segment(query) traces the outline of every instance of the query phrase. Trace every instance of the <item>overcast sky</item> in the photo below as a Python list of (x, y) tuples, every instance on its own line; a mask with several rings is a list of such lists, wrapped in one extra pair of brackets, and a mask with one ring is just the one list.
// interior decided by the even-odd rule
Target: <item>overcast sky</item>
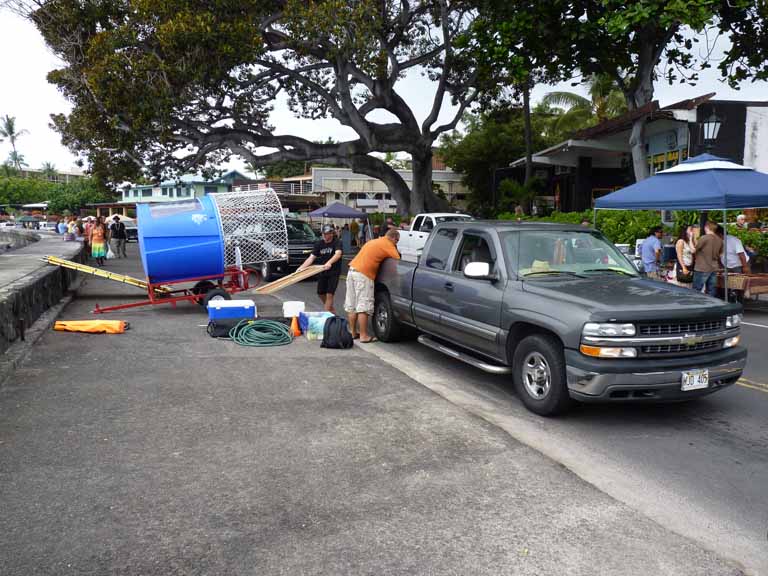
[[(0, 10), (0, 76), (2, 83), (0, 90), (0, 115), (16, 116), (17, 126), (30, 132), (20, 139), (17, 146), (31, 168), (39, 168), (43, 162), (53, 162), (58, 169), (65, 170), (74, 167), (75, 158), (60, 142), (59, 135), (48, 127), (50, 114), (69, 111), (69, 104), (57, 90), (46, 81), (46, 74), (57, 66), (57, 60), (46, 47), (42, 37), (32, 24), (5, 10)], [(716, 92), (719, 99), (749, 100), (768, 100), (768, 86), (765, 82), (744, 84), (740, 91), (733, 90), (718, 80), (718, 71), (709, 69), (703, 75), (697, 86), (682, 85), (670, 86), (662, 82), (656, 84), (656, 97), (663, 105), (710, 92)], [(312, 121), (296, 119), (284, 105), (278, 105), (271, 120), (280, 135), (294, 133), (313, 140), (324, 140), (329, 137), (339, 140), (352, 137), (354, 133), (333, 121)], [(400, 91), (420, 119), (426, 117), (431, 103), (431, 93), (424, 88), (430, 82), (416, 75), (405, 80)], [(537, 86), (532, 98), (535, 102), (546, 92), (556, 89), (569, 90), (583, 93), (583, 89), (565, 83), (557, 87)], [(10, 147), (7, 141), (0, 144), (0, 161), (7, 157)], [(448, 120), (452, 110), (446, 105), (440, 121)], [(236, 163), (233, 167), (241, 168), (241, 163)]]

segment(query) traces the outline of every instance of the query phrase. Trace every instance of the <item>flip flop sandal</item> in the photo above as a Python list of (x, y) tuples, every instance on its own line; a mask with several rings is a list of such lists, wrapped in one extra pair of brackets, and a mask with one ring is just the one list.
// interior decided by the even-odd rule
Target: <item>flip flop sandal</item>
[(376, 342), (379, 340), (375, 337), (370, 338), (372, 339), (366, 340), (359, 340), (360, 345), (361, 344), (364, 344)]

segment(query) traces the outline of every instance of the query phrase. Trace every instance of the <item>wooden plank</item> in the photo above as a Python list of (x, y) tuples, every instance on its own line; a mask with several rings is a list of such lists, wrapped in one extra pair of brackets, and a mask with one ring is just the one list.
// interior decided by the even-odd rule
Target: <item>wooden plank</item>
[(253, 292), (260, 294), (271, 294), (296, 283), (314, 276), (318, 274), (324, 270), (324, 266), (320, 265), (315, 265), (309, 267), (302, 271), (293, 273), (268, 284), (256, 288)]

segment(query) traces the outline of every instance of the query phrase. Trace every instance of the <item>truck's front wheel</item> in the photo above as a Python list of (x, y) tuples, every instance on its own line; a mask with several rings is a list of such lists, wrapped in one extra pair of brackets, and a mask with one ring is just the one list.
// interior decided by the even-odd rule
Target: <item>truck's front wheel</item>
[(563, 348), (560, 342), (552, 336), (541, 334), (537, 334), (526, 337), (517, 345), (513, 360), (513, 375), (516, 392), (525, 406), (533, 412), (545, 416), (555, 415), (568, 409), (572, 405), (567, 386)]

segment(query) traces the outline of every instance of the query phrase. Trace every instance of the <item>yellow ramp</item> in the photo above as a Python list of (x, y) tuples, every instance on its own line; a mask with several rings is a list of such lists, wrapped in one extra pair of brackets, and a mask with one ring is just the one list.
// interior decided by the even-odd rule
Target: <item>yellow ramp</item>
[[(150, 288), (146, 281), (132, 277), (127, 275), (119, 274), (102, 269), (74, 262), (53, 256), (45, 256), (43, 261), (49, 264), (71, 269), (83, 273), (126, 284), (140, 288), (146, 291)], [(163, 287), (161, 288), (155, 288), (155, 292), (169, 292), (169, 288)]]

